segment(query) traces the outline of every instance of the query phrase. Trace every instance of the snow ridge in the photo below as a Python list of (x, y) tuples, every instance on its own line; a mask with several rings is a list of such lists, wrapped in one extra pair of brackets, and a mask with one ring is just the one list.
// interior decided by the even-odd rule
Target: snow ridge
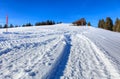
[(62, 51), (61, 54), (57, 60), (54, 66), (56, 67), (53, 67), (51, 71), (49, 71), (53, 73), (49, 74), (51, 76), (46, 78), (44, 79), (60, 79), (60, 75), (61, 77), (63, 74), (63, 72), (66, 66), (70, 52), (71, 46), (70, 42), (71, 44), (71, 38), (70, 37), (72, 36), (68, 35), (64, 35), (65, 46)]

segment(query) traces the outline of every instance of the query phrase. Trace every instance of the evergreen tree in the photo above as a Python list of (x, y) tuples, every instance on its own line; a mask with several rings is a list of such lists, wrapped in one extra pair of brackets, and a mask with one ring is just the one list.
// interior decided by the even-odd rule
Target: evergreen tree
[(15, 25), (15, 27), (20, 27), (17, 25)]
[(42, 23), (41, 21), (41, 25), (47, 25), (47, 23), (43, 21)]
[(11, 24), (10, 23), (10, 28), (11, 28), (15, 27)]
[(31, 23), (28, 23), (24, 26), (32, 26), (32, 24)]
[(105, 29), (110, 30), (112, 31), (113, 29), (113, 22), (111, 18), (109, 17), (107, 17), (106, 20), (105, 25)]
[(116, 31), (116, 26), (114, 24), (113, 28), (113, 31)]
[(105, 22), (103, 18), (101, 21), (101, 28), (105, 29)]
[(115, 25), (117, 26), (119, 23), (119, 18), (116, 18)]
[(8, 25), (6, 24), (5, 23), (4, 28), (8, 28)]
[(38, 22), (34, 24), (36, 25), (34, 26), (38, 26), (41, 25), (40, 22)]
[(56, 24), (55, 23), (55, 21), (52, 21), (52, 25)]
[(98, 24), (98, 28), (101, 28), (101, 25), (100, 27), (101, 23), (101, 20), (99, 20)]
[(48, 21), (39, 22), (35, 23), (35, 26), (46, 25), (54, 25), (55, 23), (55, 22), (51, 20), (46, 20)]
[(0, 25), (0, 28), (2, 28), (2, 25)]
[(120, 32), (120, 19), (116, 27), (116, 31), (119, 32)]
[[(57, 22), (57, 24), (61, 24), (63, 22)], [(55, 22), (54, 23), (55, 25)]]
[(22, 27), (25, 27), (27, 25), (23, 24)]
[(119, 31), (120, 27), (119, 29), (120, 24), (120, 21), (117, 17), (115, 23), (115, 24), (113, 28), (113, 31)]
[(87, 25), (90, 26), (91, 26), (91, 23), (89, 21)]
[(105, 22), (103, 18), (102, 20), (99, 20), (98, 26), (99, 28), (103, 28), (104, 30), (105, 26)]

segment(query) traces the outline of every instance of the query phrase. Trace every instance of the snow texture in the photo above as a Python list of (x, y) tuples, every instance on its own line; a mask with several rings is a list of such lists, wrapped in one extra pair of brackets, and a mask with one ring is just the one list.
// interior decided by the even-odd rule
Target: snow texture
[(120, 79), (120, 34), (118, 33), (112, 32), (97, 28), (84, 26), (85, 27), (79, 27), (73, 26), (70, 24), (56, 24), (58, 25), (44, 26), (30, 27), (26, 27), (12, 28), (8, 29), (8, 32), (5, 32), (5, 29), (0, 29), (0, 79)]

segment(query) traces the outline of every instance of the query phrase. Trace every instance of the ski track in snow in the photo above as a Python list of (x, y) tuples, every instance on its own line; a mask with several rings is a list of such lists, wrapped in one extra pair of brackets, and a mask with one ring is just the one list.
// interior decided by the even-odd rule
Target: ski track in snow
[[(69, 26), (69, 24), (59, 24), (57, 25), (49, 26), (35, 27), (31, 27), (17, 28), (9, 29), (9, 32), (3, 32), (6, 30), (2, 29), (0, 32), (0, 79), (120, 79), (120, 69), (119, 71), (120, 64), (116, 62), (112, 63), (115, 60), (119, 62), (119, 56), (120, 56), (118, 51), (120, 51), (120, 40), (115, 39), (120, 38), (119, 34), (94, 28), (88, 27), (81, 27)], [(111, 36), (116, 37), (116, 38), (111, 38), (107, 35), (104, 34), (111, 34)], [(114, 56), (110, 55), (113, 53), (116, 52)], [(99, 33), (102, 31), (104, 33)], [(94, 35), (97, 34), (96, 36)], [(116, 45), (111, 45), (114, 44)], [(115, 55), (117, 54), (118, 56)]]
[(118, 72), (105, 56), (89, 39), (84, 36), (79, 34), (79, 35), (74, 36), (71, 38), (73, 38), (71, 51), (68, 63), (67, 64), (66, 68), (64, 72), (64, 75), (60, 78), (63, 79), (69, 79), (67, 78), (74, 79), (80, 79), (78, 78), (83, 79), (118, 79), (120, 78), (120, 74)]

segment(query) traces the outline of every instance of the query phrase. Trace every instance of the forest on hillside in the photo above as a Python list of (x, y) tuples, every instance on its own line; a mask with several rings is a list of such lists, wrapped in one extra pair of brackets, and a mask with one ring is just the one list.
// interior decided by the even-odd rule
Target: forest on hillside
[[(113, 21), (110, 17), (106, 17), (105, 21), (104, 19), (100, 19), (98, 23), (98, 28), (100, 28), (112, 31), (116, 32), (120, 32), (120, 19), (118, 18), (117, 17), (115, 23), (113, 23)], [(91, 26), (91, 23), (89, 21), (88, 24), (85, 19), (86, 18), (81, 18), (81, 19), (74, 22), (73, 21), (73, 25), (80, 26), (86, 26), (87, 23), (87, 27), (88, 26)]]

